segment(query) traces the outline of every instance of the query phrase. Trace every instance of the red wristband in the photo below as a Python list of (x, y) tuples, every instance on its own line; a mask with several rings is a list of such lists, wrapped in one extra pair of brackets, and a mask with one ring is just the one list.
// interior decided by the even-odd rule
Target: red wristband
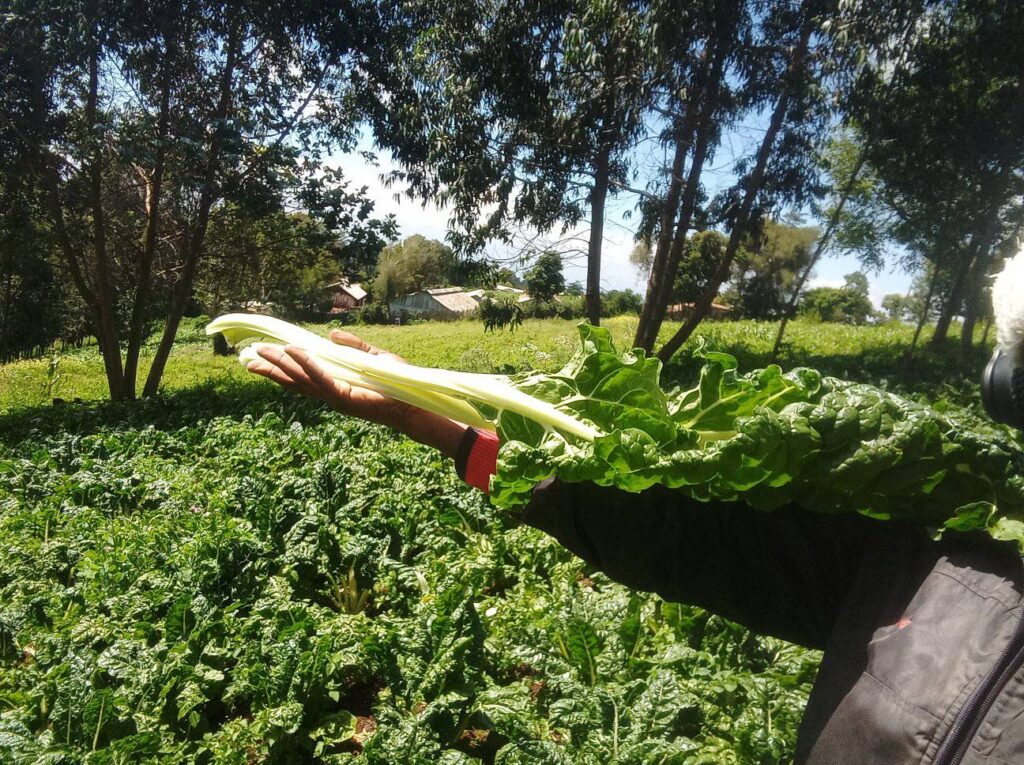
[(465, 435), (456, 459), (458, 473), (467, 483), (488, 493), (490, 476), (496, 473), (496, 462), (500, 444), (497, 435), (490, 431), (477, 430), (470, 428)]

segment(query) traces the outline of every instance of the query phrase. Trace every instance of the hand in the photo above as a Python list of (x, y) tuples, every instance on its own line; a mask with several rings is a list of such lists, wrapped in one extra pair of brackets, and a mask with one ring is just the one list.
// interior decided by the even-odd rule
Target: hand
[[(260, 359), (250, 362), (246, 368), (251, 372), (266, 377), (292, 391), (318, 399), (342, 413), (395, 428), (416, 440), (439, 449), (448, 456), (454, 455), (466, 426), (449, 419), (367, 389), (335, 379), (323, 369), (301, 348), (287, 345), (283, 350), (269, 347), (259, 348)], [(334, 329), (329, 335), (332, 342), (374, 355), (390, 357), (398, 362), (405, 363), (401, 357), (374, 347), (352, 333)]]

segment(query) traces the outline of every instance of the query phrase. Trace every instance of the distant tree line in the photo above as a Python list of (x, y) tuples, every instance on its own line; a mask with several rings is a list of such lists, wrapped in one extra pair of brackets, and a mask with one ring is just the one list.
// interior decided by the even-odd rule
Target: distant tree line
[[(394, 297), (437, 287), (455, 286), (483, 291), (478, 316), (489, 329), (515, 327), (525, 319), (557, 317), (571, 319), (583, 318), (586, 312), (584, 287), (578, 283), (566, 284), (563, 257), (557, 251), (547, 250), (522, 256), (528, 266), (521, 275), (508, 266), (484, 259), (472, 260), (459, 259), (451, 247), (420, 235), (413, 235), (381, 249), (374, 274), (368, 282), (369, 290), (368, 304), (350, 318), (362, 323), (386, 323), (396, 319), (389, 313), (388, 304)], [(604, 317), (639, 313), (643, 299), (638, 293), (628, 290), (602, 290), (601, 295), (601, 312)], [(501, 291), (500, 287), (512, 287), (524, 291), (529, 300), (521, 303), (522, 292)]]

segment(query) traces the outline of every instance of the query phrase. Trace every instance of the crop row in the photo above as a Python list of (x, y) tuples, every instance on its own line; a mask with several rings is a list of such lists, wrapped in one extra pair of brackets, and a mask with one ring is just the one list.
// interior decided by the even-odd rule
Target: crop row
[(512, 516), (498, 513), (432, 452), (389, 433), (250, 386), (235, 386), (213, 398), (203, 388), (128, 407), (68, 406), (4, 422), (0, 462), (0, 762), (188, 762), (545, 763), (776, 763), (791, 760), (795, 731), (818, 660), (815, 654), (750, 633), (708, 614), (618, 586)]

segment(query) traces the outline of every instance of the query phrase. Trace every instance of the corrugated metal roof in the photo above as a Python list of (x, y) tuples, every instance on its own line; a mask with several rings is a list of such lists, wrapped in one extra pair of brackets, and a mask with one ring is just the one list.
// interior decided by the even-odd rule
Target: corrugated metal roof
[[(503, 285), (497, 285), (494, 290), (487, 290), (480, 288), (466, 292), (466, 294), (478, 301), (482, 298), (487, 291), (511, 293), (518, 296), (517, 300), (518, 304), (528, 302), (533, 299), (525, 291), (521, 289)], [(559, 298), (556, 295), (556, 300)]]
[(427, 293), (434, 296), (451, 294), (456, 293), (462, 293), (463, 289), (460, 287), (444, 287), (440, 288), (434, 288), (425, 290)]
[(357, 283), (351, 284), (344, 280), (342, 280), (337, 282), (327, 285), (326, 289), (339, 288), (345, 291), (355, 300), (362, 300), (369, 294)]
[(460, 289), (462, 288), (452, 288), (454, 289), (428, 290), (433, 299), (449, 310), (456, 313), (467, 313), (476, 310), (478, 307), (477, 301), (471, 296)]
[(459, 287), (446, 287), (429, 289), (407, 294), (391, 301), (390, 306), (393, 311), (404, 310), (421, 314), (435, 314), (442, 315), (446, 313), (463, 314), (478, 309), (478, 303), (474, 298)]

